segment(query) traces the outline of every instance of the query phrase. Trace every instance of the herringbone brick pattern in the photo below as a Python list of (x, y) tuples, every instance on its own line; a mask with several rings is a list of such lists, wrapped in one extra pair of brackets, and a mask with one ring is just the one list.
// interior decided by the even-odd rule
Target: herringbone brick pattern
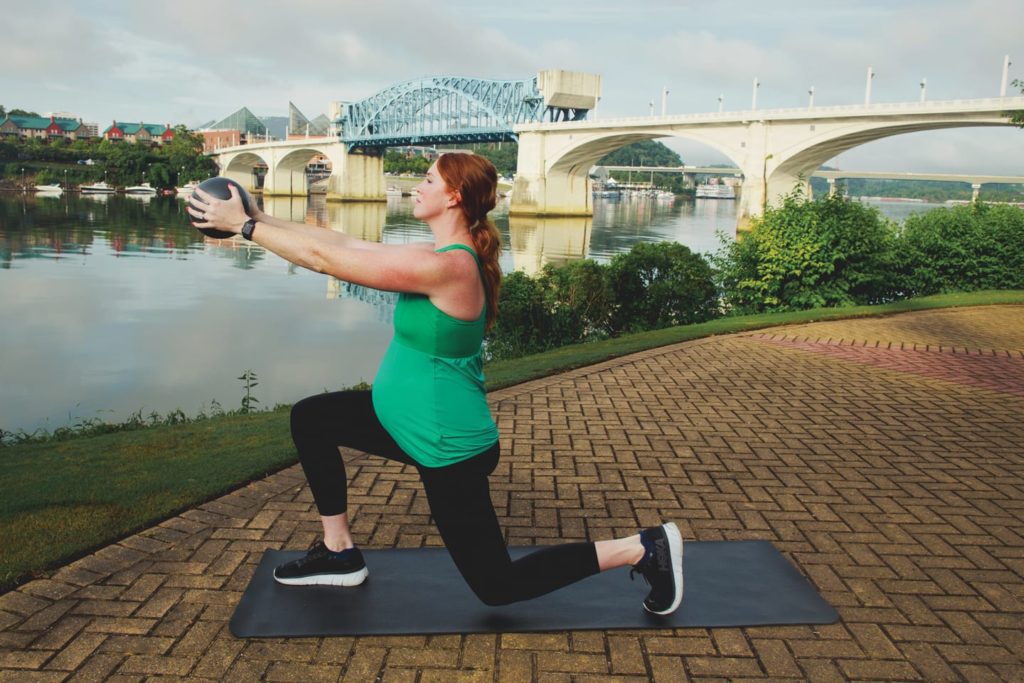
[[(319, 532), (309, 491), (297, 466), (167, 521), (0, 597), (0, 680), (16, 680), (521, 681), (666, 681), (727, 679), (980, 681), (1024, 678), (1024, 306), (1001, 306), (816, 324), (696, 341), (636, 355), (494, 393), (491, 398), (503, 433), (504, 457), (494, 477), (493, 494), (512, 544), (610, 538), (670, 518), (690, 539), (769, 539), (788, 556), (842, 615), (836, 626), (271, 640), (236, 640), (227, 631), (228, 620), (264, 549), (305, 547)], [(414, 471), (354, 453), (345, 453), (353, 480), (351, 497), (356, 539), (366, 547), (411, 547), (440, 544)]]

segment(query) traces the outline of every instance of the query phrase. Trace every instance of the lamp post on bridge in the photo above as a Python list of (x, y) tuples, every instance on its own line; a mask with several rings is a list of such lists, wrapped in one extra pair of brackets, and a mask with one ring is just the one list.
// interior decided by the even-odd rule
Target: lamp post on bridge
[(926, 98), (926, 84), (927, 82), (926, 78), (922, 78), (920, 82), (920, 102), (925, 102)]
[(720, 94), (717, 99), (718, 99), (718, 113), (722, 113), (723, 111), (723, 107), (724, 95)]
[(661, 115), (666, 117), (667, 111), (667, 102), (669, 91), (668, 87), (663, 85), (662, 96), (662, 104)]
[(873, 68), (869, 66), (867, 70), (867, 78), (865, 94), (865, 104), (866, 106), (870, 104), (872, 82), (874, 75)]
[(1005, 97), (1007, 92), (1008, 76), (1009, 67), (1011, 64), (1009, 55), (1005, 55), (1003, 63), (1002, 72), (1000, 92), (1000, 97)]
[(652, 98), (649, 102), (649, 115), (653, 117), (654, 115), (654, 102)]
[(808, 90), (809, 99), (808, 104), (808, 108), (813, 108), (814, 104), (814, 97), (815, 89), (813, 85)]
[(756, 111), (757, 105), (757, 98), (758, 90), (760, 83), (758, 77), (755, 77), (753, 81), (752, 96), (752, 104), (751, 109)]

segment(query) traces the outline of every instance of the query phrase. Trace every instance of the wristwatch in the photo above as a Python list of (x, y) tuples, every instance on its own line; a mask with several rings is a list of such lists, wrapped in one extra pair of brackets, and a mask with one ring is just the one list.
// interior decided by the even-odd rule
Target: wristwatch
[(241, 234), (243, 238), (250, 241), (253, 239), (252, 236), (254, 230), (257, 222), (255, 218), (249, 218), (244, 224), (241, 230)]

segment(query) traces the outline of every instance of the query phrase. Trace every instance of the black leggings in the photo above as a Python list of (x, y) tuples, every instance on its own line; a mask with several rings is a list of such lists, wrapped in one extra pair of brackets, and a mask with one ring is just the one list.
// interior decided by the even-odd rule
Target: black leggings
[(441, 536), (458, 569), (474, 593), (487, 605), (503, 605), (539, 596), (600, 572), (594, 543), (575, 543), (545, 547), (515, 561), (510, 559), (489, 493), (488, 476), (496, 467), (500, 452), (498, 444), (478, 455), (453, 465), (437, 468), (422, 467), (402, 450), (380, 423), (373, 408), (370, 393), (365, 391), (348, 391), (314, 395), (295, 404), (291, 413), (292, 436), (319, 512), (324, 517), (347, 512), (347, 483), (345, 467), (337, 447), (344, 446), (416, 467), (424, 487), (431, 512)]

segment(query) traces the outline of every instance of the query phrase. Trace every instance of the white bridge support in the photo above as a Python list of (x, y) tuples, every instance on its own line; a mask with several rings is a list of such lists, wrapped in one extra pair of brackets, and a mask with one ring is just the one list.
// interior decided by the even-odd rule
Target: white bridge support
[(719, 151), (733, 161), (743, 174), (738, 229), (745, 229), (751, 220), (807, 179), (823, 164), (842, 152), (874, 140), (905, 133), (958, 127), (1011, 125), (1006, 111), (1024, 109), (1024, 97), (1006, 97), (977, 100), (807, 108), (572, 122), (528, 124), (515, 127), (519, 138), (518, 172), (509, 210), (514, 214), (535, 215), (591, 215), (593, 211), (588, 171), (603, 155), (632, 142), (667, 137), (678, 137), (699, 141)]
[(386, 201), (382, 156), (360, 150), (349, 152), (345, 144), (332, 138), (310, 138), (248, 144), (220, 150), (213, 156), (219, 166), (221, 175), (234, 179), (251, 191), (256, 191), (254, 171), (257, 165), (264, 164), (267, 168), (262, 189), (264, 197), (309, 195), (306, 167), (312, 158), (320, 154), (331, 162), (332, 171), (327, 183), (327, 201)]

